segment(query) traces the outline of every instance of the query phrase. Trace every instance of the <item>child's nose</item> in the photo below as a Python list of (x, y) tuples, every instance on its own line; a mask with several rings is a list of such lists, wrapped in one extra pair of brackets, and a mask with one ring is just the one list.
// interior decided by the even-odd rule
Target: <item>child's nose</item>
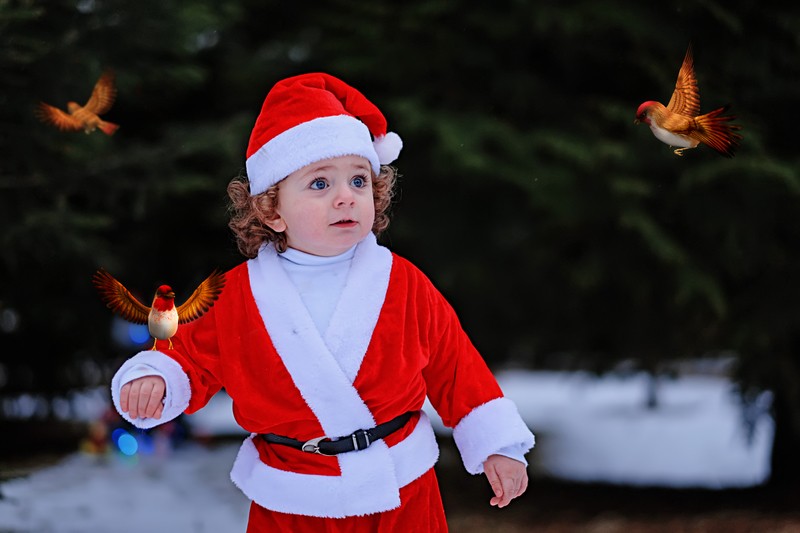
[(355, 197), (351, 188), (346, 184), (342, 184), (337, 186), (336, 190), (335, 201), (335, 205), (338, 206), (352, 205), (355, 201)]

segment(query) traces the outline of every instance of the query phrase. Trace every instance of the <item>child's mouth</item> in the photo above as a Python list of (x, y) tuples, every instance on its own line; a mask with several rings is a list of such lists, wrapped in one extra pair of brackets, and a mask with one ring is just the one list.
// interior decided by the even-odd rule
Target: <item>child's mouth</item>
[(347, 220), (341, 220), (332, 224), (333, 226), (340, 227), (351, 227), (357, 224), (357, 222), (349, 219), (345, 219)]

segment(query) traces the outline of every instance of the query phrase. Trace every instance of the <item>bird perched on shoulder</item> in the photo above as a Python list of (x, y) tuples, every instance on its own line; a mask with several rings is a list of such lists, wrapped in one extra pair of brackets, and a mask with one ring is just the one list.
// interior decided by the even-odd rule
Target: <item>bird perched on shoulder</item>
[(52, 125), (63, 131), (83, 131), (88, 134), (97, 129), (108, 135), (112, 135), (120, 127), (116, 124), (102, 120), (99, 116), (109, 111), (115, 100), (116, 90), (114, 83), (114, 74), (110, 71), (105, 71), (98, 80), (87, 103), (83, 107), (72, 101), (67, 103), (68, 113), (43, 102), (39, 102), (36, 112), (37, 117), (42, 121)]
[(648, 125), (657, 139), (672, 147), (677, 147), (673, 152), (680, 157), (686, 149), (695, 148), (702, 142), (726, 157), (733, 157), (742, 137), (737, 132), (742, 127), (730, 123), (736, 116), (722, 115), (729, 110), (729, 104), (700, 116), (699, 91), (694, 70), (691, 44), (687, 50), (683, 63), (680, 69), (673, 94), (667, 106), (655, 101), (647, 101), (641, 104), (636, 112), (635, 124), (642, 122)]
[(225, 274), (216, 270), (198, 286), (190, 297), (181, 306), (175, 307), (175, 294), (169, 285), (162, 285), (158, 287), (151, 306), (146, 306), (138, 300), (118, 281), (103, 269), (99, 269), (94, 275), (92, 280), (106, 306), (126, 320), (136, 324), (147, 324), (150, 335), (156, 339), (151, 349), (155, 350), (157, 340), (169, 340), (169, 348), (172, 349), (171, 337), (175, 335), (179, 325), (195, 320), (211, 308), (225, 285)]

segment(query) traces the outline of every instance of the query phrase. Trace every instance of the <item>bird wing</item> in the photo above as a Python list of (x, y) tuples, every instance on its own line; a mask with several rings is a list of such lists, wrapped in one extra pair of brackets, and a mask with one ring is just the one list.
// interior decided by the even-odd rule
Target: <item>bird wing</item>
[(147, 324), (150, 307), (143, 304), (138, 300), (118, 281), (103, 269), (99, 269), (94, 275), (92, 280), (94, 285), (99, 292), (101, 298), (108, 308), (122, 316), (127, 321), (137, 324)]
[(116, 89), (114, 83), (114, 75), (112, 71), (106, 71), (101, 76), (96, 83), (89, 99), (84, 107), (86, 110), (98, 115), (105, 113), (109, 110), (115, 101), (116, 93)]
[(179, 324), (183, 324), (196, 319), (203, 315), (214, 303), (217, 299), (225, 284), (225, 274), (216, 269), (209, 277), (202, 282), (189, 298), (189, 299), (177, 308), (179, 319)]
[(36, 116), (43, 122), (50, 124), (63, 131), (78, 131), (83, 129), (84, 125), (82, 121), (67, 113), (55, 107), (40, 101), (35, 112)]
[(696, 128), (695, 120), (692, 118), (684, 115), (665, 113), (661, 120), (661, 127), (676, 135), (685, 135), (690, 136), (691, 134)]
[(686, 54), (679, 72), (674, 91), (666, 108), (671, 112), (686, 116), (693, 117), (698, 115), (700, 110), (699, 95), (699, 91), (694, 71), (692, 49), (691, 44), (687, 50)]

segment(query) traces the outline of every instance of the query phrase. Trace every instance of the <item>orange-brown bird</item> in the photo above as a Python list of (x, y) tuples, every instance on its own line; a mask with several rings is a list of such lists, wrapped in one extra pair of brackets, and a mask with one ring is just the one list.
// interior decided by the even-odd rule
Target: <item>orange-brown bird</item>
[(37, 117), (44, 122), (48, 123), (63, 131), (83, 131), (88, 134), (97, 129), (108, 135), (112, 135), (120, 127), (116, 124), (102, 120), (99, 116), (109, 111), (114, 102), (116, 95), (116, 89), (114, 85), (114, 74), (110, 71), (105, 71), (98, 80), (87, 103), (83, 107), (72, 101), (67, 103), (68, 113), (41, 101), (36, 110)]
[(156, 339), (152, 348), (155, 351), (157, 340), (169, 340), (169, 346), (172, 350), (171, 337), (175, 335), (179, 325), (195, 320), (211, 308), (225, 285), (225, 274), (216, 270), (198, 286), (186, 302), (176, 308), (174, 302), (175, 294), (169, 285), (159, 285), (150, 308), (138, 300), (118, 281), (103, 269), (99, 269), (94, 275), (92, 280), (106, 306), (121, 315), (124, 319), (136, 324), (147, 324), (150, 335)]
[(642, 122), (648, 125), (657, 139), (672, 147), (678, 147), (673, 152), (680, 157), (686, 149), (695, 148), (702, 142), (726, 157), (733, 157), (742, 137), (737, 132), (742, 127), (729, 123), (737, 117), (730, 115), (722, 115), (729, 110), (729, 105), (714, 110), (706, 114), (700, 115), (699, 92), (693, 64), (692, 48), (690, 44), (680, 69), (673, 94), (667, 106), (655, 101), (646, 101), (638, 107), (634, 124)]

